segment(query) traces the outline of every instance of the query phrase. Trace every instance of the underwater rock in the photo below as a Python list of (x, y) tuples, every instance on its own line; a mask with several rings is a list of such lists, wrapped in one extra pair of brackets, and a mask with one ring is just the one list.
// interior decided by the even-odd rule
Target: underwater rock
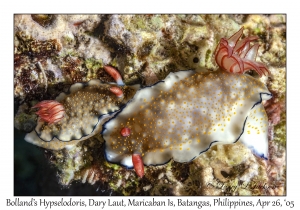
[(56, 57), (62, 48), (56, 40), (39, 41), (33, 39), (22, 32), (16, 32), (15, 37), (15, 46), (14, 69), (14, 96), (21, 102), (30, 102), (33, 100), (43, 100), (44, 97), (48, 99), (50, 98), (51, 93), (47, 92), (48, 87), (56, 83), (61, 82), (61, 78), (56, 78), (55, 74), (52, 70), (52, 68), (48, 69), (48, 61), (50, 61), (49, 57)]
[[(95, 157), (95, 153), (99, 151), (99, 147), (101, 146), (101, 142), (98, 135), (94, 135), (89, 140), (85, 141), (77, 141), (71, 146), (67, 147), (63, 147), (59, 150), (47, 150), (50, 156), (50, 162), (55, 165), (58, 170), (58, 174), (59, 182), (62, 186), (69, 186), (70, 183), (75, 180), (81, 180), (83, 183), (87, 181), (91, 184), (95, 182), (93, 181), (99, 180), (99, 173), (96, 171), (101, 171), (100, 167), (96, 168), (99, 170), (93, 169), (93, 164), (95, 160), (93, 157)], [(89, 148), (95, 148), (92, 150)]]
[(284, 105), (282, 102), (278, 102), (276, 103), (274, 102), (275, 98), (265, 102), (264, 105), (265, 109), (268, 116), (269, 121), (271, 124), (272, 125), (276, 125), (280, 122), (281, 118), (280, 116), (283, 111), (285, 110)]

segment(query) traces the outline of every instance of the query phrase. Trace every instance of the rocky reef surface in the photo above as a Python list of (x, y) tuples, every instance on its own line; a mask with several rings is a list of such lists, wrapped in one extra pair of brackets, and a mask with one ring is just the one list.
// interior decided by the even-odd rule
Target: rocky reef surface
[(110, 65), (118, 69), (127, 85), (140, 84), (144, 86), (151, 85), (164, 78), (171, 72), (182, 70), (206, 68), (213, 71), (218, 68), (213, 55), (215, 49), (221, 37), (228, 37), (244, 26), (244, 35), (259, 35), (259, 49), (257, 60), (266, 64), (271, 72), (271, 76), (261, 78), (254, 72), (248, 73), (265, 83), (274, 96), (264, 104), (269, 120), (269, 160), (264, 160), (252, 154), (250, 150), (241, 143), (229, 145), (216, 145), (189, 163), (177, 163), (172, 160), (165, 165), (145, 167), (145, 176), (140, 179), (132, 169), (127, 169), (119, 165), (106, 162), (104, 155), (104, 141), (100, 134), (78, 143), (74, 148), (55, 151), (45, 149), (48, 162), (57, 170), (57, 181), (67, 189), (74, 183), (86, 183), (103, 187), (108, 194), (133, 195), (286, 195), (286, 109), (286, 15), (170, 15), (34, 15), (15, 15), (14, 30), (14, 74), (15, 128), (24, 132), (30, 132), (36, 125), (37, 116), (31, 107), (41, 100), (53, 100), (60, 92), (65, 91), (75, 82), (85, 82), (96, 78), (108, 83), (114, 81), (103, 69), (103, 65)]

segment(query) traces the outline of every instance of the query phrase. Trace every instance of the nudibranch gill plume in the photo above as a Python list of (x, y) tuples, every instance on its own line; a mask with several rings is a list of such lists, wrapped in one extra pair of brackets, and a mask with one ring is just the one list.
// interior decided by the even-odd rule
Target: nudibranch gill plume
[[(228, 144), (240, 141), (253, 150), (255, 154), (263, 158), (268, 158), (268, 122), (266, 113), (261, 102), (270, 99), (272, 95), (263, 83), (247, 74), (240, 74), (251, 69), (257, 71), (260, 75), (270, 73), (263, 64), (258, 64), (253, 60), (257, 53), (257, 47), (250, 47), (249, 43), (253, 38), (237, 42), (241, 35), (242, 28), (237, 35), (233, 35), (228, 46), (217, 46), (216, 58), (222, 65), (222, 70), (211, 72), (181, 71), (169, 74), (166, 79), (152, 86), (139, 90), (122, 111), (117, 114), (104, 125), (103, 136), (106, 142), (106, 157), (108, 161), (119, 163), (130, 168), (134, 167), (136, 171), (141, 167), (136, 167), (136, 161), (141, 165), (157, 165), (166, 163), (172, 158), (178, 162), (188, 162), (192, 160), (215, 144)], [(256, 67), (251, 68), (247, 65), (250, 60)], [(123, 135), (124, 128), (128, 131), (126, 135)], [(225, 56), (225, 49), (229, 51)], [(237, 67), (241, 68), (241, 71), (237, 71)], [(234, 48), (239, 45), (238, 51)], [(139, 177), (144, 173), (140, 172)], [(238, 58), (239, 54), (243, 58)]]

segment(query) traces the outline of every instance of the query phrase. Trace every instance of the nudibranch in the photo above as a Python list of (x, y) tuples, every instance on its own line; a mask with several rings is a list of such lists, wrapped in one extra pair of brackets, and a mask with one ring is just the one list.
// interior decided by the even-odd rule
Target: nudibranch
[[(227, 40), (223, 39), (217, 48), (216, 55), (217, 63), (220, 63), (223, 70), (219, 70), (212, 72), (181, 71), (169, 74), (165, 79), (152, 86), (139, 90), (122, 111), (118, 113), (105, 124), (102, 134), (106, 142), (106, 157), (108, 161), (118, 163), (129, 168), (134, 167), (140, 177), (143, 177), (143, 165), (157, 165), (166, 163), (171, 159), (178, 162), (189, 162), (210, 148), (213, 144), (229, 144), (240, 141), (253, 150), (255, 154), (263, 158), (267, 158), (268, 148), (268, 122), (266, 113), (261, 102), (270, 99), (272, 95), (263, 83), (247, 74), (239, 74), (250, 69), (247, 63), (250, 59), (256, 66), (250, 67), (260, 74), (267, 74), (268, 70), (262, 64), (258, 64), (253, 60), (257, 53), (257, 47), (251, 48), (249, 44), (254, 38), (246, 39), (246, 41), (237, 41), (241, 35), (241, 30)], [(236, 56), (242, 56), (241, 60)]]
[(136, 91), (134, 88), (126, 86), (122, 87), (119, 87), (114, 84), (106, 84), (97, 79), (93, 79), (86, 83), (77, 83), (71, 86), (68, 93), (62, 93), (53, 101), (42, 101), (32, 108), (41, 108), (37, 113), (39, 116), (39, 120), (37, 125), (33, 131), (25, 136), (25, 140), (38, 146), (54, 150), (59, 150), (69, 145), (73, 145), (80, 141), (85, 140), (102, 131), (102, 125), (126, 104), (133, 96)]

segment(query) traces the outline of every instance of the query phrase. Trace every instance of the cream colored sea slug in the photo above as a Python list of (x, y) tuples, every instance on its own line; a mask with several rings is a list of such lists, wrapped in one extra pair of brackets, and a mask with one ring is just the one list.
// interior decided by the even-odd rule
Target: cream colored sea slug
[(267, 116), (261, 102), (272, 97), (266, 86), (257, 79), (243, 73), (248, 70), (253, 69), (260, 75), (269, 73), (268, 69), (261, 63), (255, 62), (258, 45), (250, 46), (250, 42), (258, 38), (252, 37), (238, 41), (242, 34), (242, 29), (228, 39), (221, 39), (215, 54), (217, 63), (223, 68), (213, 72), (182, 71), (169, 74), (167, 78), (153, 86), (139, 90), (125, 108), (104, 125), (103, 136), (106, 142), (106, 156), (109, 161), (116, 162), (128, 167), (134, 167), (136, 171), (140, 171), (139, 177), (143, 176), (143, 164), (150, 165), (164, 164), (172, 158), (179, 162), (187, 162), (192, 160), (200, 154), (206, 151), (214, 144), (228, 144), (240, 141), (252, 149), (255, 154), (264, 158), (268, 158), (268, 141), (267, 137), (268, 127)]
[[(132, 154), (141, 154), (144, 164), (149, 165), (163, 164), (172, 158), (179, 162), (187, 162), (193, 159), (216, 143), (233, 143), (239, 140), (254, 149), (255, 154), (267, 158), (267, 136), (268, 124), (266, 113), (260, 101), (271, 99), (271, 94), (261, 82), (248, 75), (233, 74), (223, 71), (208, 73), (198, 73), (194, 71), (183, 71), (172, 73), (163, 81), (153, 86), (138, 91), (134, 97), (123, 110), (106, 124), (103, 134), (106, 144), (106, 154), (108, 161), (119, 162), (125, 166), (132, 167)], [(131, 130), (129, 136), (121, 136), (121, 130), (125, 127)]]
[[(35, 129), (24, 137), (26, 141), (41, 147), (48, 149), (58, 150), (70, 145), (74, 145), (80, 141), (85, 140), (98, 133), (102, 130), (102, 125), (109, 119), (132, 97), (135, 92), (135, 90), (129, 87), (118, 87), (113, 84), (105, 84), (95, 78), (87, 83), (77, 83), (71, 86), (69, 93), (62, 93), (53, 101), (46, 101), (39, 103), (40, 111), (38, 112), (40, 119)], [(44, 111), (43, 103), (48, 103), (48, 109), (53, 109), (59, 106), (64, 107), (55, 111), (54, 111), (58, 119), (54, 123), (52, 119), (48, 120), (48, 115), (53, 116)], [(115, 92), (119, 90), (124, 93), (122, 96)], [(62, 109), (64, 113), (62, 118), (60, 114)], [(52, 107), (50, 103), (55, 103)]]

